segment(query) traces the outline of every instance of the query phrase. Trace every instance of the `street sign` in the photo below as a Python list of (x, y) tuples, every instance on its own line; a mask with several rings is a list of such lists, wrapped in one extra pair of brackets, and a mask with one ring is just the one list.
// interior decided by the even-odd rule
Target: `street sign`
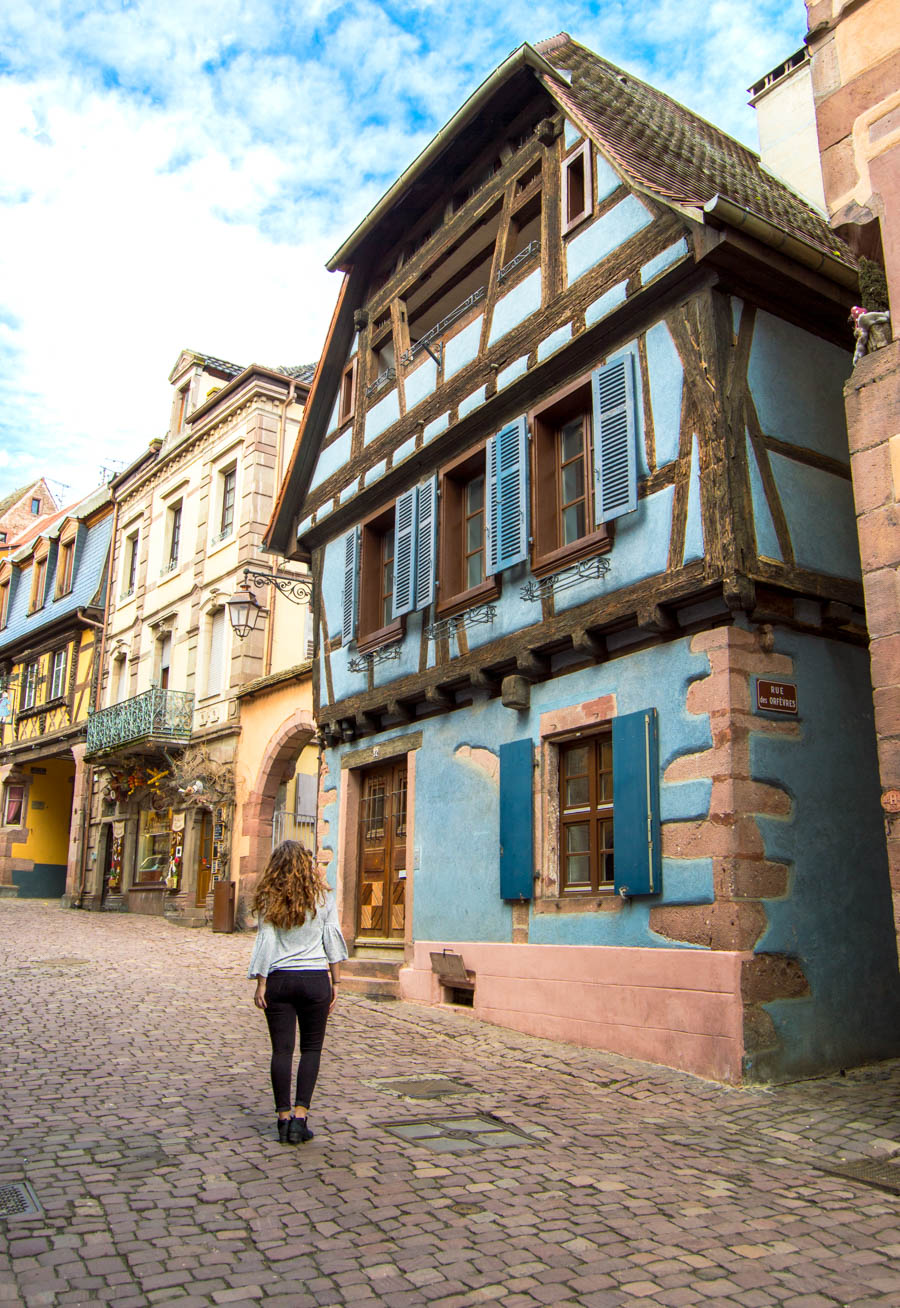
[(767, 712), (792, 715), (797, 715), (798, 711), (797, 702), (797, 686), (791, 683), (781, 682), (758, 678), (756, 683), (757, 701), (757, 710)]

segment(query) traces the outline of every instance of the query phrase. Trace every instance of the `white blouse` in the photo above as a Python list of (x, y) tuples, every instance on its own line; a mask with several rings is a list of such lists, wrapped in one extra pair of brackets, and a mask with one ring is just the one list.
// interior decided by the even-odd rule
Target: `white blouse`
[(348, 957), (348, 951), (338, 924), (334, 891), (329, 890), (317, 913), (309, 918), (300, 926), (289, 928), (278, 928), (265, 919), (258, 923), (256, 940), (248, 970), (248, 977), (267, 976), (276, 970), (321, 970)]

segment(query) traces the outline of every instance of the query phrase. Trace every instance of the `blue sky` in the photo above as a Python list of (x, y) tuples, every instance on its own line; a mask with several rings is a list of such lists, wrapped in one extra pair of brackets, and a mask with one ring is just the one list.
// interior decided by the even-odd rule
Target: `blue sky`
[(388, 4), (365, 0), (103, 0), (89, 5), (56, 0), (7, 0), (0, 13), (0, 495), (42, 473), (66, 485), (64, 500), (92, 489), (104, 463), (127, 462), (165, 428), (170, 408), (167, 375), (184, 346), (244, 364), (313, 362), (321, 349), (339, 283), (323, 263), (396, 177), (485, 76), (524, 40), (538, 41), (563, 30), (756, 147), (756, 134), (745, 88), (801, 45), (806, 24), (803, 0), (610, 0), (606, 3), (414, 0)]

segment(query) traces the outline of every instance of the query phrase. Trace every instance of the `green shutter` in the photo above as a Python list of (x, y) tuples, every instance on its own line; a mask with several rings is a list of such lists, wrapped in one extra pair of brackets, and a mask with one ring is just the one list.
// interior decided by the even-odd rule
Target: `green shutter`
[(661, 850), (660, 843), (658, 722), (656, 708), (643, 711), (616, 717), (612, 720), (613, 760), (614, 874), (616, 891), (626, 897), (661, 893)]
[(625, 350), (592, 375), (594, 434), (595, 521), (600, 525), (637, 508), (637, 469), (635, 391), (635, 362), (633, 350)]
[(501, 745), (499, 753), (500, 861), (500, 896), (507, 900), (531, 899), (533, 894), (533, 745), (530, 737)]

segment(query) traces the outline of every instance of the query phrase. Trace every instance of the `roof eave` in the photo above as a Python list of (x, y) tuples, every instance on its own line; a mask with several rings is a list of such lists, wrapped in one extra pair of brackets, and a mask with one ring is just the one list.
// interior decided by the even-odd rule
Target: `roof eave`
[(451, 139), (480, 112), (484, 105), (504, 82), (526, 66), (557, 81), (563, 76), (529, 44), (525, 42), (488, 76), (403, 173), (325, 265), (329, 271), (348, 271), (354, 254), (359, 246), (416, 180), (442, 153)]
[(858, 283), (858, 273), (853, 266), (790, 233), (718, 193), (703, 205), (704, 220), (714, 225), (718, 222), (746, 232), (772, 248), (777, 250), (849, 289), (855, 289)]

